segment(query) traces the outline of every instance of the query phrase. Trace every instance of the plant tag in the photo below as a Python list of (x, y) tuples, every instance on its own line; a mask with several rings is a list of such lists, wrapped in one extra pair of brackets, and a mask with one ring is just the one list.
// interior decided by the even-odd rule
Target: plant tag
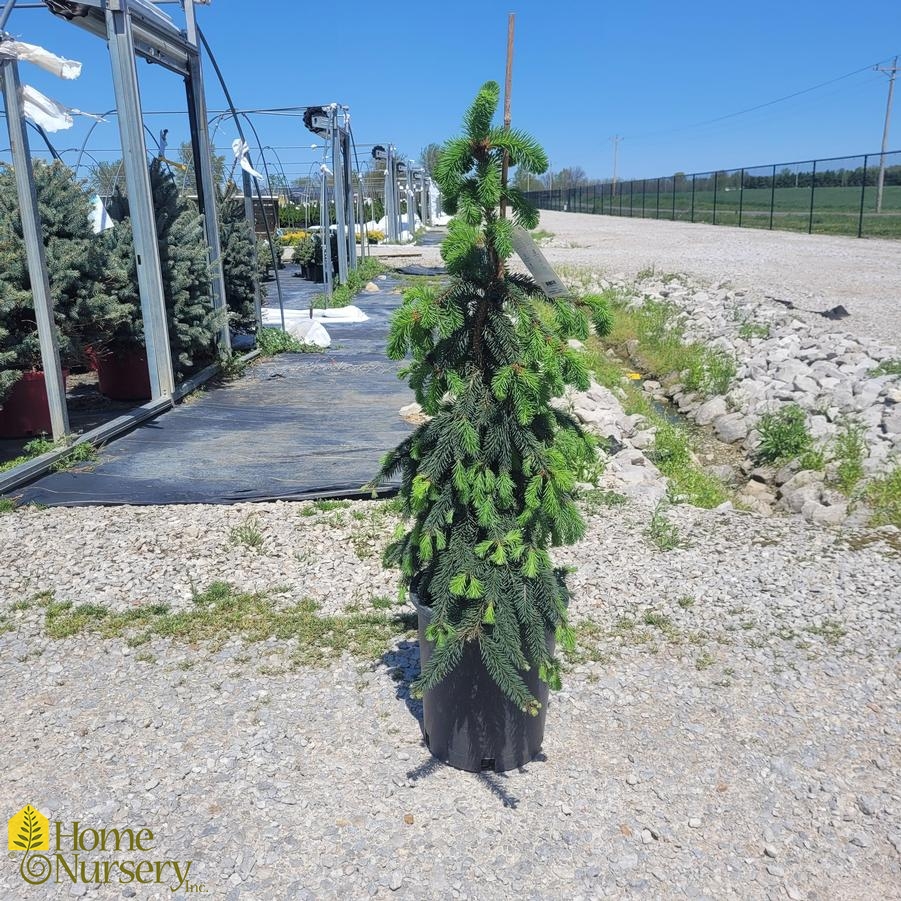
[(514, 227), (512, 237), (513, 246), (516, 252), (538, 285), (548, 297), (553, 298), (569, 295), (570, 291), (559, 278), (543, 254), (527, 231), (520, 227)]

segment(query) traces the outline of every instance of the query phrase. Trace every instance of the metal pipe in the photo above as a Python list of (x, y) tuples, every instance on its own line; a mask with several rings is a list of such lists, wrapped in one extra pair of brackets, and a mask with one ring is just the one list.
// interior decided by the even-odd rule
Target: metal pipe
[(58, 441), (68, 433), (69, 427), (63, 378), (41, 226), (37, 194), (34, 181), (27, 134), (20, 104), (20, 86), (17, 61), (10, 59), (0, 60), (0, 71), (20, 214), (43, 369), (53, 437)]

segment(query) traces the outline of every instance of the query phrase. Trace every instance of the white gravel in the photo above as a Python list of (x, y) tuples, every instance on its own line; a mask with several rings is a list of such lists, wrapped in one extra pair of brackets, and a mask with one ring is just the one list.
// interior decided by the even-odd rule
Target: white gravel
[[(640, 271), (654, 267), (658, 273), (682, 273), (702, 282), (728, 283), (753, 296), (770, 296), (793, 301), (801, 308), (820, 311), (842, 304), (852, 315), (834, 326), (860, 336), (896, 343), (901, 332), (901, 241), (864, 239), (675, 222), (547, 211), (541, 211), (540, 228), (554, 234), (541, 247), (551, 263), (591, 269), (608, 275), (632, 278)], [(440, 259), (438, 246), (420, 248), (423, 263), (435, 265)]]
[[(407, 686), (418, 665), (417, 645), (403, 638), (379, 661), (343, 658), (321, 669), (287, 667), (291, 641), (232, 642), (217, 650), (157, 639), (139, 648), (85, 634), (56, 642), (45, 636), (40, 609), (15, 610), (16, 602), (47, 588), (60, 600), (107, 602), (119, 608), (139, 601), (166, 600), (182, 608), (191, 589), (221, 578), (249, 587), (286, 588), (288, 600), (312, 595), (334, 612), (390, 593), (394, 582), (374, 562), (392, 524), (378, 502), (355, 502), (350, 508), (303, 517), (297, 505), (25, 510), (0, 517), (0, 539), (8, 562), (0, 592), (0, 611), (13, 628), (0, 636), (0, 683), (5, 725), (0, 747), (7, 763), (0, 802), (10, 812), (30, 802), (53, 818), (99, 826), (148, 825), (159, 837), (161, 856), (194, 860), (192, 875), (211, 897), (234, 899), (399, 897), (585, 899), (598, 897), (827, 898), (891, 897), (896, 893), (900, 844), (898, 635), (901, 631), (901, 534), (891, 527), (872, 533), (836, 533), (789, 518), (675, 507), (667, 514), (680, 531), (680, 547), (662, 553), (646, 537), (651, 506), (639, 503), (593, 512), (586, 540), (556, 556), (573, 567), (573, 616), (582, 626), (584, 660), (568, 668), (564, 691), (553, 697), (543, 758), (516, 774), (473, 776), (435, 765), (422, 745)], [(227, 534), (253, 512), (265, 539), (262, 552), (232, 546)], [(14, 860), (0, 871), (0, 898), (23, 896)], [(48, 897), (69, 897), (70, 886), (44, 886)], [(146, 885), (138, 897), (172, 897)], [(102, 897), (130, 897), (133, 889), (118, 887)], [(383, 531), (368, 538), (373, 516)]]
[[(582, 658), (571, 665), (549, 711), (544, 757), (516, 773), (474, 776), (435, 765), (422, 745), (408, 685), (419, 664), (416, 644), (400, 636), (379, 661), (344, 657), (321, 668), (290, 668), (290, 641), (229, 642), (223, 647), (188, 646), (159, 637), (138, 648), (87, 633), (55, 642), (45, 635), (42, 608), (17, 603), (48, 590), (60, 601), (104, 603), (118, 610), (154, 600), (185, 609), (193, 592), (221, 579), (247, 589), (280, 589), (287, 602), (311, 596), (329, 613), (367, 605), (394, 593), (396, 581), (377, 561), (395, 521), (382, 502), (359, 502), (328, 512), (297, 504), (22, 510), (0, 516), (0, 702), (4, 711), (2, 807), (10, 814), (29, 802), (54, 819), (96, 827), (147, 826), (155, 830), (158, 856), (193, 860), (192, 880), (203, 884), (205, 897), (233, 899), (408, 898), (539, 899), (646, 898), (847, 899), (898, 897), (901, 818), (898, 636), (901, 632), (901, 531), (836, 531), (786, 517), (674, 507), (666, 514), (679, 530), (679, 547), (661, 552), (647, 537), (651, 503), (633, 502), (592, 512), (586, 539), (556, 556), (573, 567), (573, 617), (580, 625)], [(851, 309), (846, 325), (876, 334), (899, 324), (897, 244), (547, 213), (542, 224), (557, 235), (548, 252), (553, 260), (629, 274), (650, 264), (780, 295)], [(92, 897), (172, 898), (167, 887), (115, 885), (87, 893)], [(0, 898), (24, 897), (17, 855), (0, 868)], [(232, 530), (251, 519), (263, 537), (258, 551), (233, 541)], [(41, 897), (79, 896), (82, 887), (47, 884)]]

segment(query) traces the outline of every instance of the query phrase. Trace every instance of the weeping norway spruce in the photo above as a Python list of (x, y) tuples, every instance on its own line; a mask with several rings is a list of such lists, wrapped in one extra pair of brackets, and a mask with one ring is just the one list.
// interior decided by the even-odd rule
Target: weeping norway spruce
[(417, 286), (408, 290), (392, 322), (387, 352), (392, 359), (410, 359), (402, 372), (430, 418), (383, 459), (380, 480), (401, 475), (401, 496), (406, 522), (387, 549), (384, 562), (401, 568), (403, 582), (430, 612), (426, 638), (433, 647), (412, 690), (418, 697), (438, 687), (474, 646), (495, 684), (519, 711), (537, 716), (543, 705), (524, 677), (535, 672), (550, 689), (560, 687), (560, 665), (549, 636), (568, 649), (575, 638), (567, 620), (568, 594), (563, 571), (553, 565), (548, 548), (578, 541), (585, 527), (575, 503), (577, 481), (597, 460), (597, 446), (570, 414), (552, 402), (570, 385), (585, 390), (590, 380), (584, 363), (567, 339), (586, 339), (591, 327), (605, 335), (612, 324), (605, 300), (597, 296), (547, 298), (532, 278), (509, 270), (514, 228), (535, 229), (539, 216), (520, 191), (503, 182), (503, 161), (538, 175), (549, 165), (544, 150), (528, 134), (492, 125), (500, 94), (497, 83), (487, 82), (464, 117), (464, 135), (445, 143), (435, 174), (452, 220), (441, 251), (452, 281), (445, 287)]

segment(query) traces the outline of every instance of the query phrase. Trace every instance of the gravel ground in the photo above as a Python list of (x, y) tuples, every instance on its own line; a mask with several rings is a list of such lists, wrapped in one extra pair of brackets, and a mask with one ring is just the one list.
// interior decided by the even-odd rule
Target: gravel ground
[[(325, 613), (382, 608), (397, 582), (377, 561), (396, 520), (386, 502), (355, 502), (336, 510), (298, 504), (22, 510), (0, 516), (0, 667), (5, 773), (0, 798), (9, 815), (29, 802), (55, 820), (91, 827), (148, 826), (157, 836), (152, 857), (193, 861), (189, 879), (211, 897), (237, 899), (372, 897), (506, 899), (673, 898), (848, 899), (901, 897), (901, 694), (898, 681), (901, 620), (901, 531), (836, 531), (786, 517), (674, 506), (666, 514), (679, 531), (679, 547), (662, 552), (647, 537), (651, 507), (637, 499), (617, 507), (591, 506), (587, 538), (556, 556), (572, 567), (573, 617), (580, 627), (580, 651), (550, 705), (544, 755), (518, 772), (472, 776), (433, 763), (422, 743), (408, 684), (418, 669), (418, 650), (409, 633), (399, 633), (379, 659), (343, 654), (318, 667), (292, 665), (297, 640), (230, 638), (220, 647), (157, 637), (137, 647), (87, 632), (56, 641), (46, 635), (43, 607), (22, 602), (48, 591), (59, 601), (102, 604), (120, 612), (150, 601), (191, 610), (193, 593), (222, 578), (243, 590), (273, 590), (280, 606), (311, 597)], [(630, 274), (651, 264), (824, 308), (842, 302), (853, 314), (839, 325), (883, 337), (899, 317), (897, 244), (546, 213), (542, 224), (556, 235), (547, 251), (551, 260)], [(169, 887), (47, 885), (26, 894), (44, 897), (171, 898)], [(24, 898), (17, 854), (0, 869), (0, 898)], [(437, 248), (424, 248), (423, 263), (437, 259)]]
[[(603, 270), (607, 275), (633, 277), (641, 270), (654, 266), (657, 271), (683, 273), (706, 282), (730, 282), (736, 289), (787, 299), (808, 310), (827, 310), (841, 303), (852, 315), (835, 326), (858, 335), (896, 343), (901, 332), (901, 242), (881, 239), (863, 239), (663, 221), (547, 211), (542, 211), (540, 227), (555, 236), (542, 245), (544, 253), (553, 263)], [(438, 248), (423, 247), (423, 259), (438, 260)]]
[[(0, 605), (13, 629), (0, 636), (6, 774), (0, 793), (9, 813), (29, 802), (55, 819), (99, 826), (146, 825), (155, 831), (157, 856), (193, 860), (191, 876), (214, 898), (435, 897), (495, 898), (706, 897), (845, 899), (897, 897), (901, 835), (898, 672), (901, 537), (896, 529), (852, 535), (805, 525), (792, 518), (673, 507), (682, 547), (659, 552), (645, 536), (651, 509), (638, 503), (592, 511), (587, 539), (558, 556), (575, 567), (573, 613), (583, 628), (582, 659), (571, 664), (563, 691), (552, 698), (543, 758), (519, 772), (476, 777), (430, 763), (406, 688), (419, 663), (416, 645), (401, 635), (380, 661), (343, 656), (322, 668), (289, 668), (290, 642), (232, 640), (218, 649), (157, 639), (139, 649), (84, 634), (58, 641), (45, 637), (41, 609), (14, 610), (16, 600), (52, 588), (58, 600), (104, 600), (115, 607), (162, 598), (184, 607), (191, 589), (224, 577), (244, 587), (285, 586), (291, 599), (311, 595), (335, 612), (392, 590), (373, 561), (394, 521), (382, 502), (356, 502), (347, 508), (304, 516), (299, 505), (267, 504), (252, 507), (264, 542), (261, 552), (230, 544), (227, 534), (252, 508), (205, 507), (26, 510), (0, 517), (0, 543), (24, 574), (20, 585), (4, 575)], [(95, 892), (102, 897), (172, 897), (168, 889), (112, 886)], [(0, 897), (23, 897), (15, 859), (0, 871)], [(68, 897), (72, 887), (46, 885), (41, 896)]]

